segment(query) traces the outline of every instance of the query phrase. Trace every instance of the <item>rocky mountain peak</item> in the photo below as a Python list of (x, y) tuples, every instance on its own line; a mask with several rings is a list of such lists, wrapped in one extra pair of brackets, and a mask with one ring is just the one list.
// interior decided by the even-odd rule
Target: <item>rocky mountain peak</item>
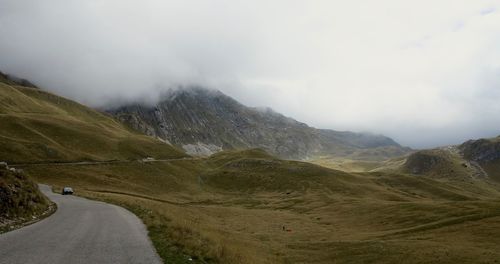
[(346, 155), (360, 149), (387, 147), (402, 148), (391, 139), (383, 136), (316, 129), (276, 112), (269, 108), (248, 107), (219, 91), (207, 89), (200, 87), (191, 87), (167, 91), (157, 104), (152, 106), (137, 104), (127, 104), (107, 111), (132, 127), (149, 135), (157, 137), (183, 148), (190, 154), (207, 155), (225, 149), (237, 149), (260, 148), (270, 153), (283, 158), (301, 159), (324, 154)]

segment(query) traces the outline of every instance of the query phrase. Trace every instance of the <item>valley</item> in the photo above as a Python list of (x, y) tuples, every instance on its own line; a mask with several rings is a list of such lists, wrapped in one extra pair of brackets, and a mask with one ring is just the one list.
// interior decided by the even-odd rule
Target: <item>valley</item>
[(464, 1), (340, 1), (238, 1), (216, 0), (74, 1), (0, 0), (0, 264), (159, 264), (500, 264), (500, 0)]
[[(169, 129), (185, 122), (171, 138), (164, 138), (156, 131), (150, 133), (126, 120), (144, 120), (143, 109), (115, 114), (117, 118), (45, 91), (0, 81), (0, 159), (13, 163), (38, 183), (50, 184), (56, 191), (65, 186), (72, 186), (78, 195), (123, 206), (137, 215), (146, 225), (151, 239), (160, 256), (168, 263), (485, 263), (493, 263), (500, 259), (500, 184), (497, 180), (498, 156), (498, 138), (468, 142), (456, 147), (417, 151), (404, 148), (387, 137), (314, 129), (275, 113), (259, 116), (256, 120), (277, 118), (272, 124), (286, 124), (293, 131), (281, 134), (259, 148), (248, 143), (259, 136), (246, 138), (211, 130), (218, 121), (203, 123), (214, 137), (202, 143), (215, 145), (213, 140), (228, 140), (214, 153), (192, 157), (181, 146), (190, 143), (188, 129), (200, 116), (180, 117)], [(261, 137), (272, 134), (267, 125), (254, 130)], [(202, 128), (196, 128), (194, 140), (204, 136)], [(249, 116), (258, 115), (234, 102), (237, 107), (250, 112)], [(297, 138), (303, 140), (304, 145), (289, 142)], [(170, 115), (160, 115), (166, 125)], [(211, 113), (199, 107), (197, 113)], [(237, 124), (250, 124), (250, 118), (245, 121)], [(318, 149), (306, 147), (318, 144)], [(289, 145), (294, 148), (280, 148)]]
[(74, 166), (41, 166), (25, 167), (26, 171), (40, 182), (49, 182), (58, 188), (70, 184), (80, 191), (81, 195), (122, 205), (130, 209), (144, 220), (161, 255), (166, 259), (177, 259), (178, 263), (187, 263), (188, 256), (193, 257), (201, 263), (332, 263), (402, 263), (434, 263), (437, 259), (441, 263), (474, 263), (479, 259), (490, 263), (500, 257), (496, 249), (500, 241), (496, 240), (500, 223), (500, 195), (498, 183), (479, 181), (461, 183), (401, 174), (377, 173), (346, 173), (299, 162), (278, 161), (255, 153), (231, 153), (226, 158), (214, 157), (200, 161), (173, 161), (169, 162)]

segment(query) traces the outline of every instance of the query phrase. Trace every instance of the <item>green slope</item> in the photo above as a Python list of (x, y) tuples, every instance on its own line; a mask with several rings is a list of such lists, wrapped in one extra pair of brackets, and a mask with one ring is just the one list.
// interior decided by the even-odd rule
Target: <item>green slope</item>
[[(303, 162), (280, 160), (257, 148), (243, 151), (224, 151), (207, 158), (146, 162), (137, 161), (117, 163), (19, 165), (38, 182), (48, 183), (57, 188), (68, 185), (74, 187), (78, 194), (126, 206), (143, 220), (160, 255), (171, 263), (333, 263), (457, 263), (492, 262), (500, 258), (500, 194), (498, 185), (477, 177), (467, 181), (469, 168), (464, 167), (453, 149), (444, 153), (449, 156), (442, 159), (443, 153), (431, 151), (418, 156), (403, 169), (399, 166), (407, 161), (404, 157), (391, 164), (392, 172), (347, 173)], [(0, 159), (19, 162), (131, 159), (137, 159), (149, 156), (157, 158), (184, 157), (182, 153), (169, 145), (130, 130), (108, 116), (71, 101), (40, 90), (0, 82)], [(463, 177), (447, 177), (451, 167), (453, 176), (463, 168)], [(422, 169), (422, 174), (412, 175), (412, 168)]]
[[(303, 162), (280, 160), (257, 149), (241, 151), (224, 151), (207, 158), (185, 160), (88, 165), (62, 165), (24, 166), (25, 170), (39, 181), (58, 186), (71, 185), (82, 195), (123, 205), (137, 213), (144, 221), (160, 254), (168, 261), (172, 261), (172, 254), (179, 256), (186, 254), (204, 263), (330, 263), (333, 258), (339, 263), (404, 263), (434, 263), (437, 258), (440, 263), (456, 263), (458, 259), (465, 259), (467, 263), (477, 260), (487, 263), (499, 258), (500, 194), (498, 186), (480, 180), (467, 182), (436, 179), (426, 176), (384, 172), (348, 173)], [(192, 263), (186, 259), (172, 263)], [(435, 251), (437, 244), (443, 251)]]
[(157, 158), (173, 158), (185, 156), (182, 152), (160, 141), (132, 131), (110, 117), (75, 102), (38, 89), (11, 85), (0, 80), (0, 145), (0, 160), (16, 163), (21, 162), (31, 162), (97, 160), (136, 159), (150, 156)]
[(495, 138), (470, 140), (460, 145), (455, 146), (451, 146), (434, 149), (416, 151), (404, 158), (404, 162), (399, 164), (399, 166), (382, 166), (376, 170), (383, 171), (393, 171), (442, 179), (466, 181), (475, 180), (489, 180), (500, 181), (500, 137)]

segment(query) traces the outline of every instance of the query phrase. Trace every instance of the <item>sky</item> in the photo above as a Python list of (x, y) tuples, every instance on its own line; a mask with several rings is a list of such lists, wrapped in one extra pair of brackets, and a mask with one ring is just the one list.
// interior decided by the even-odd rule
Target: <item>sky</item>
[(407, 146), (423, 148), (460, 143), (468, 139), (500, 135), (500, 0), (427, 0), (413, 1), (391, 0), (324, 0), (253, 0), (142, 0), (0, 0), (0, 71), (26, 78), (46, 89), (94, 107), (104, 107), (115, 101), (142, 99), (156, 100), (162, 90), (180, 86), (199, 85), (220, 90), (249, 106), (268, 107), (315, 127), (384, 134)]

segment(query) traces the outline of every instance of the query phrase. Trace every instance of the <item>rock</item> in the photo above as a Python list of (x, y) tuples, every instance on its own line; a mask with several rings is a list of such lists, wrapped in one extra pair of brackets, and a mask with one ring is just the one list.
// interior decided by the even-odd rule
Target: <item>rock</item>
[(7, 163), (5, 162), (0, 162), (0, 169), (4, 169), (8, 170), (9, 168)]
[[(184, 149), (188, 154), (206, 156), (222, 150), (260, 148), (271, 154), (282, 158), (293, 159), (301, 159), (321, 155), (333, 155), (338, 156), (349, 155), (360, 150), (366, 151), (381, 148), (376, 155), (397, 156), (406, 154), (409, 150), (402, 147), (388, 137), (363, 133), (343, 132), (331, 130), (314, 128), (278, 113), (269, 108), (254, 108), (246, 106), (219, 91), (195, 87), (167, 91), (162, 97), (160, 101), (153, 105), (149, 105), (142, 103), (134, 103), (123, 105), (106, 111), (131, 127), (148, 135), (156, 137)], [(364, 154), (374, 155), (368, 151)]]
[(183, 150), (184, 149), (188, 155), (197, 156), (209, 156), (215, 153), (222, 151), (222, 147), (211, 144), (205, 144), (201, 142), (196, 143), (198, 144), (187, 144), (182, 146)]
[(459, 148), (463, 155), (466, 159), (481, 163), (494, 161), (500, 159), (500, 141), (496, 140), (482, 139), (477, 140), (471, 140), (466, 142), (462, 144)]

